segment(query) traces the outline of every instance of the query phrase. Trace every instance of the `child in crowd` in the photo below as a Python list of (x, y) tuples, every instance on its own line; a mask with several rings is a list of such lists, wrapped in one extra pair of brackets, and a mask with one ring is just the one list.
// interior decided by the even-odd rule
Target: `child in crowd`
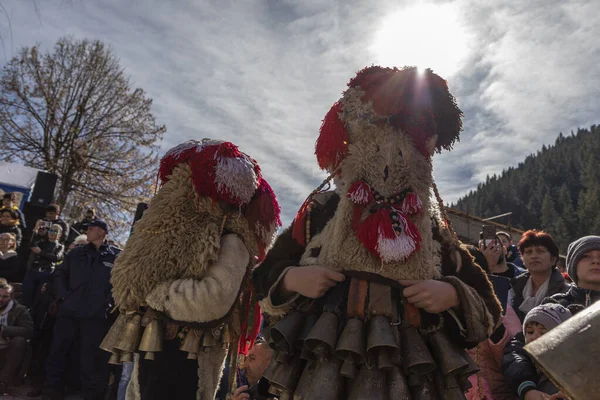
[(537, 339), (572, 316), (571, 311), (559, 304), (550, 303), (540, 305), (535, 307), (527, 313), (524, 321), (522, 333), (517, 334), (505, 350), (503, 365), (503, 372), (507, 383), (514, 388), (520, 399), (530, 400), (561, 399), (561, 395), (558, 389), (545, 374), (538, 370), (533, 360), (524, 350), (524, 346)]

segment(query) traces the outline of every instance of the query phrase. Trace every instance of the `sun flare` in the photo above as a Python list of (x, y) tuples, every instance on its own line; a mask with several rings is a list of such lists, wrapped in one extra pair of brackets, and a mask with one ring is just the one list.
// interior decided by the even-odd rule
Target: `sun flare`
[(456, 8), (451, 4), (436, 5), (430, 4), (422, 4), (402, 9), (383, 20), (380, 29), (376, 32), (371, 50), (374, 54), (377, 64), (384, 66), (416, 66), (420, 68), (430, 68), (444, 77), (454, 74), (460, 69), (461, 64), (468, 52), (468, 40), (466, 31), (460, 21)]

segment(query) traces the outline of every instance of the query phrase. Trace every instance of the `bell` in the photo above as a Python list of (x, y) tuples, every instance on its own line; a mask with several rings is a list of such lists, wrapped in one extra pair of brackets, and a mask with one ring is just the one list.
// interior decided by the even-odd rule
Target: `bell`
[(140, 342), (141, 336), (141, 329), (142, 331), (141, 320), (142, 316), (138, 313), (135, 313), (124, 316), (126, 317), (124, 328), (120, 337), (115, 347), (117, 349), (127, 353), (132, 353), (137, 351)]
[(210, 350), (209, 348), (217, 345), (217, 342), (213, 334), (209, 331), (206, 331), (202, 336), (201, 346), (205, 348), (205, 352)]
[(279, 364), (273, 376), (270, 380), (271, 385), (282, 389), (283, 392), (293, 393), (296, 389), (298, 381), (305, 365), (305, 361), (300, 358), (300, 354), (298, 352), (295, 357), (288, 363), (283, 364)]
[(121, 362), (119, 363), (129, 362), (133, 362), (133, 353), (129, 352), (124, 352), (122, 353), (121, 353), (119, 361)]
[(473, 387), (473, 386), (471, 382), (468, 378), (468, 376), (458, 376), (457, 375), (456, 380), (460, 388), (463, 392), (466, 392)]
[(115, 348), (124, 332), (126, 320), (126, 314), (121, 313), (117, 318), (104, 338), (100, 344), (100, 348), (108, 352), (113, 353)]
[(159, 320), (153, 319), (145, 328), (138, 348), (140, 351), (149, 352), (157, 352), (163, 350), (163, 344), (164, 330)]
[(120, 354), (116, 352), (112, 352), (110, 358), (108, 362), (110, 364), (116, 365), (120, 365), (121, 364), (120, 359)]
[(270, 382), (275, 376), (276, 371), (277, 373), (277, 369), (280, 364), (276, 360), (276, 355), (273, 355), (271, 360), (267, 367), (263, 373), (263, 378), (264, 378)]
[[(197, 359), (197, 354), (200, 348), (201, 339), (202, 331), (195, 329), (190, 329), (187, 333), (180, 347), (180, 350), (188, 353), (188, 359)], [(205, 333), (204, 337), (211, 336)]]
[(464, 352), (459, 351), (451, 341), (447, 337), (445, 333), (439, 330), (429, 336), (429, 343), (436, 362), (444, 376), (456, 373), (461, 370), (467, 367), (469, 364), (463, 355)]
[(232, 336), (230, 328), (228, 324), (224, 324), (222, 332), (221, 341), (223, 343), (223, 347), (224, 349), (228, 348), (226, 346), (230, 345), (233, 341), (233, 336)]
[(292, 354), (297, 338), (301, 332), (304, 321), (303, 315), (295, 311), (292, 311), (271, 328), (270, 335), (273, 345), (279, 350), (287, 354)]
[(439, 398), (443, 400), (467, 400), (463, 390), (460, 387), (455, 377), (456, 376), (449, 375), (443, 376), (441, 370), (436, 370), (433, 375), (435, 385), (437, 389)]
[[(376, 365), (379, 369), (391, 368), (390, 354), (394, 354), (398, 349), (398, 345), (393, 331), (395, 328), (391, 326), (389, 318), (382, 315), (376, 315), (371, 317), (369, 324), (367, 342), (367, 357), (371, 365)], [(382, 366), (377, 363), (380, 358), (382, 362)]]
[(155, 358), (155, 353), (153, 352), (146, 352), (144, 358), (146, 360), (154, 360)]
[(364, 322), (357, 318), (353, 318), (348, 320), (338, 341), (335, 353), (336, 357), (343, 361), (341, 372), (342, 376), (349, 378), (354, 378), (356, 374), (356, 367), (365, 362), (365, 341)]
[(322, 361), (317, 363), (312, 381), (305, 394), (305, 399), (312, 400), (341, 400), (344, 385), (343, 384), (343, 379), (339, 373), (340, 365), (340, 361), (334, 357), (327, 360), (323, 359)]
[(435, 385), (430, 378), (426, 375), (416, 376), (415, 382), (411, 382), (410, 389), (412, 398), (422, 400), (438, 400), (437, 390)]
[(315, 324), (318, 319), (319, 315), (315, 313), (312, 313), (307, 315), (305, 319), (299, 335), (298, 335), (296, 344), (297, 348), (301, 349), (301, 358), (305, 360), (314, 360), (315, 358), (313, 353), (309, 350), (308, 350), (304, 344), (306, 338)]
[(456, 380), (461, 388), (465, 392), (473, 386), (468, 379), (468, 377), (479, 372), (480, 368), (478, 366), (469, 355), (469, 354), (463, 351), (462, 355), (468, 364), (466, 367), (459, 371), (456, 376)]
[(313, 376), (315, 371), (316, 363), (312, 361), (307, 361), (301, 376), (296, 387), (293, 397), (294, 400), (302, 400), (307, 399), (306, 394), (312, 383)]
[(410, 400), (411, 397), (410, 392), (406, 378), (402, 372), (399, 367), (394, 367), (389, 370), (387, 378), (388, 378), (389, 394), (389, 400)]
[(338, 317), (334, 312), (323, 312), (311, 330), (304, 342), (305, 346), (319, 358), (327, 358), (332, 354), (336, 344), (337, 337)]
[(355, 381), (350, 391), (349, 400), (387, 400), (389, 396), (387, 392), (388, 388), (386, 384), (386, 377), (384, 372), (377, 368), (369, 368), (367, 364), (362, 364), (358, 377)]
[(436, 366), (428, 349), (421, 335), (413, 326), (402, 326), (401, 337), (402, 360), (405, 373), (412, 375), (425, 375), (435, 370)]

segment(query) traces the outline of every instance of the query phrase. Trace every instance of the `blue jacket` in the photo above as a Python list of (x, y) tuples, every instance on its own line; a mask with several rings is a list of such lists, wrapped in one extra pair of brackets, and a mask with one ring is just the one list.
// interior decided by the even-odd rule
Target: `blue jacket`
[(107, 319), (107, 314), (114, 303), (111, 294), (112, 287), (110, 283), (111, 272), (116, 258), (121, 250), (105, 243), (98, 249), (92, 244), (74, 248), (67, 255), (62, 265), (55, 270), (53, 279), (56, 289), (56, 297), (62, 301), (58, 315), (71, 318), (92, 319)]

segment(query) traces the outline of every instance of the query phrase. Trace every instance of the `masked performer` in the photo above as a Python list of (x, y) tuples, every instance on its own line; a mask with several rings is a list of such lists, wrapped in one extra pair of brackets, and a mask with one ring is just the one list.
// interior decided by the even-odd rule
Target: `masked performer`
[[(257, 304), (251, 300), (250, 269), (263, 258), (280, 225), (278, 202), (256, 162), (230, 142), (205, 139), (200, 142), (190, 141), (171, 149), (161, 161), (159, 173), (162, 186), (153, 199), (116, 262), (112, 275), (113, 295), (121, 314), (100, 347), (113, 353), (113, 362), (132, 360), (133, 352), (139, 352), (131, 381), (127, 390), (127, 398), (148, 399), (192, 399), (213, 400), (226, 357), (234, 367), (238, 350), (244, 352), (258, 332), (261, 314)], [(230, 370), (232, 380), (236, 371), (233, 366)], [(247, 320), (240, 315), (251, 315)]]
[[(500, 319), (501, 309), (486, 275), (451, 231), (433, 180), (431, 157), (436, 150), (449, 149), (459, 136), (462, 115), (442, 78), (427, 70), (370, 67), (359, 72), (341, 98), (325, 116), (316, 145), (317, 163), (331, 175), (304, 203), (290, 228), (282, 233), (262, 264), (254, 271), (253, 282), (264, 312), (269, 316), (264, 333), (277, 353), (265, 373), (271, 384), (270, 391), (281, 398), (308, 399), (461, 399), (469, 385), (467, 377), (477, 370), (464, 350), (487, 338)], [(328, 192), (321, 190), (329, 179), (333, 179), (336, 189)], [(431, 202), (432, 190), (438, 202)]]

